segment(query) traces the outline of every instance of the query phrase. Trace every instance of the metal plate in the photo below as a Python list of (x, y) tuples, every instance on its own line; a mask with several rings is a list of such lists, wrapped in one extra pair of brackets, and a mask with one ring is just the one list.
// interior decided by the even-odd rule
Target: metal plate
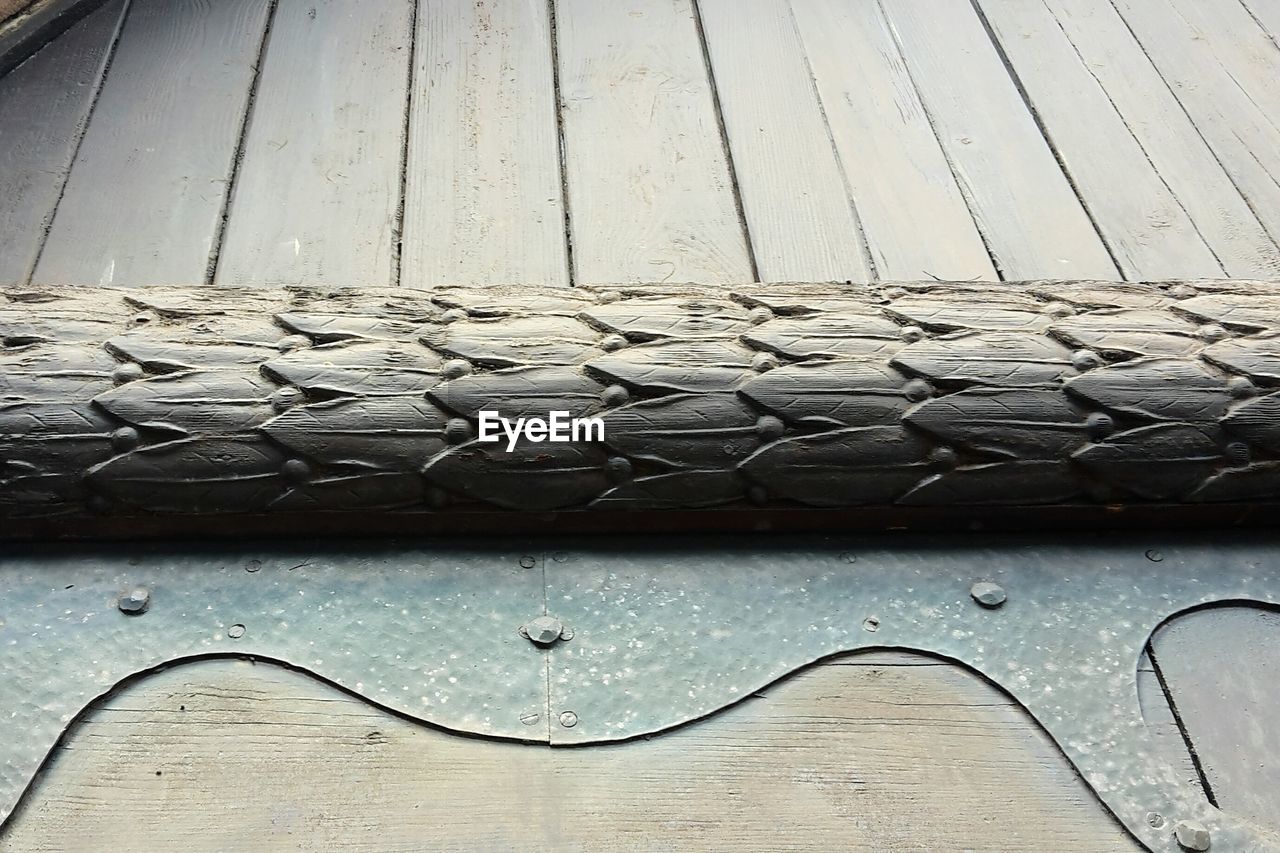
[[(241, 655), (275, 660), (305, 669), (390, 710), (454, 730), (497, 737), (546, 741), (546, 661), (517, 631), (522, 621), (543, 613), (543, 576), (539, 564), (505, 548), (426, 549), (326, 544), (313, 550), (248, 545), (231, 548), (192, 546), (41, 547), (7, 552), (0, 560), (0, 715), (7, 736), (0, 738), (0, 819), (6, 818), (67, 725), (87, 705), (129, 676), (181, 658), (214, 655)], [(117, 608), (118, 597), (139, 585), (150, 590), (150, 608), (141, 615), (126, 615)]]
[[(1280, 850), (1280, 838), (1211, 807), (1163, 760), (1139, 711), (1136, 675), (1140, 651), (1158, 624), (1185, 609), (1224, 601), (1280, 602), (1280, 536), (1231, 533), (1193, 537), (949, 538), (706, 537), (664, 540), (561, 539), (524, 547), (327, 544), (318, 553), (296, 546), (110, 546), (33, 549), (0, 557), (0, 715), (22, 737), (0, 739), (0, 813), (8, 814), (51, 747), (77, 713), (126, 677), (184, 657), (216, 654), (260, 656), (309, 670), (398, 713), (464, 733), (574, 746), (653, 735), (723, 709), (821, 657), (880, 647), (936, 654), (980, 672), (1028, 709), (1127, 828), (1153, 850), (1177, 850), (1171, 829), (1178, 820), (1198, 820), (1211, 828), (1215, 850)], [(541, 651), (516, 632), (543, 612), (562, 621), (567, 639)], [(1009, 593), (1002, 608), (985, 609), (969, 596), (975, 581), (996, 581)], [(150, 588), (151, 608), (139, 617), (118, 611), (118, 597), (136, 584)]]

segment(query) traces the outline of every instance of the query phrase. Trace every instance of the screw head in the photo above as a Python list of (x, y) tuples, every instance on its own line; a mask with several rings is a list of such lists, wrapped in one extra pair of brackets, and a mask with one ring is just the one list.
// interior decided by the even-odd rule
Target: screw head
[(536, 558), (531, 555), (524, 555), (519, 558), (519, 564), (521, 568), (528, 569), (534, 568), (536, 564)]
[(564, 711), (559, 716), (559, 721), (562, 726), (568, 728), (574, 727), (578, 721), (578, 715), (572, 711)]
[(532, 620), (523, 627), (523, 632), (531, 642), (540, 647), (547, 647), (558, 641), (565, 629), (560, 621), (550, 616), (541, 616)]
[(1179, 845), (1184, 849), (1192, 851), (1206, 851), (1210, 849), (1211, 841), (1209, 830), (1202, 824), (1196, 821), (1182, 820), (1175, 825), (1175, 836)]
[(979, 582), (972, 585), (970, 592), (972, 598), (981, 605), (988, 608), (996, 608), (1001, 606), (1005, 603), (1007, 596), (1003, 588), (997, 584), (989, 582)]
[(236, 623), (228, 628), (227, 632), (227, 636), (232, 639), (240, 639), (245, 635), (246, 631), (245, 625)]
[(118, 600), (118, 609), (123, 613), (130, 615), (141, 615), (149, 608), (150, 600), (150, 591), (144, 587), (137, 587), (122, 595)]
[(535, 712), (527, 712), (520, 715), (520, 722), (527, 726), (532, 726), (537, 724), (540, 719), (540, 714)]
[(876, 616), (872, 616), (865, 619), (862, 626), (864, 630), (873, 633), (878, 631), (880, 627), (880, 620)]

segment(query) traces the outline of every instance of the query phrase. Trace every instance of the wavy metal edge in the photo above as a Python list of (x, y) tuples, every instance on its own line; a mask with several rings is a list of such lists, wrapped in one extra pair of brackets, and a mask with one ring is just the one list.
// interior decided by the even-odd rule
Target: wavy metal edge
[[(1277, 834), (1212, 808), (1159, 753), (1138, 706), (1137, 663), (1147, 640), (1162, 623), (1187, 610), (1222, 603), (1280, 604), (1280, 538), (1235, 533), (1218, 538), (1163, 535), (1059, 538), (820, 538), (539, 541), (523, 546), (349, 544), (324, 555), (282, 545), (42, 547), (0, 557), (0, 664), (0, 712), (31, 732), (29, 738), (0, 741), (0, 812), (7, 815), (68, 723), (96, 697), (135, 673), (190, 655), (260, 655), (313, 673), (390, 710), (455, 733), (579, 747), (651, 736), (714, 714), (813, 663), (838, 654), (890, 648), (941, 656), (983, 676), (1025, 708), (1126, 828), (1152, 851), (1177, 850), (1171, 827), (1189, 818), (1209, 826), (1217, 850), (1280, 850)], [(540, 651), (517, 632), (520, 626), (543, 613), (560, 620), (571, 638)], [(151, 607), (141, 617), (122, 614), (116, 599), (138, 583), (151, 591)], [(981, 607), (969, 594), (977, 581), (998, 581), (1009, 597), (997, 610)]]

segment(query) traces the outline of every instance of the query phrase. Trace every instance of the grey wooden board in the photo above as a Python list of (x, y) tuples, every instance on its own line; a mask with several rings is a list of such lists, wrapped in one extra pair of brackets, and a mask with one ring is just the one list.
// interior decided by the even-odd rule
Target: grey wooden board
[(1046, 142), (972, 4), (929, 0), (880, 0), (902, 50), (906, 64), (939, 139), (1003, 278), (1017, 280), (1044, 278), (1115, 278), (1116, 265)]
[(1138, 665), (1137, 680), (1139, 704), (1145, 721), (1159, 747), (1161, 756), (1179, 771), (1180, 779), (1201, 797), (1205, 797), (1202, 783), (1183, 734), (1148, 654), (1144, 651)]
[(848, 3), (843, 0), (795, 0), (792, 6), (810, 61), (836, 146), (849, 179), (877, 273), (883, 280), (914, 280), (938, 277), (958, 280), (998, 278), (995, 269), (879, 7), (873, 2)]
[(420, 4), (407, 167), (401, 283), (409, 287), (512, 283), (567, 286), (569, 278), (557, 123), (549, 3), (524, 0), (428, 0)]
[(871, 275), (858, 222), (846, 180), (834, 149), (788, 0), (701, 0), (699, 7), (749, 231), (762, 281), (868, 281)]
[[(1075, 78), (1077, 87), (1088, 89), (1087, 73), (1105, 93), (1105, 102), (1094, 95), (1092, 105), (1104, 113), (1114, 108), (1186, 212), (1207, 245), (1213, 250), (1229, 276), (1274, 278), (1280, 271), (1280, 251), (1203, 136), (1109, 0), (1045, 0), (1044, 5), (996, 0), (983, 5), (991, 19), (1014, 42), (1022, 38), (1058, 42), (1045, 20), (1059, 26), (1080, 60), (1076, 63), (1068, 57), (1057, 73)], [(1016, 26), (1025, 17), (1032, 22), (1029, 26)]]
[(358, 8), (347, 0), (280, 0), (275, 13), (244, 147), (243, 165), (234, 184), (227, 226), (218, 261), (215, 284), (238, 286), (343, 286), (357, 282), (371, 287), (393, 284), (400, 198), (401, 160), (414, 8), (411, 0), (363, 0)]
[(1280, 2), (1276, 0), (1243, 0), (1244, 6), (1269, 36), (1273, 39), (1280, 39)]
[(93, 103), (125, 7), (124, 0), (114, 0), (92, 14), (5, 77), (0, 78), (0, 284), (25, 284), (31, 274)]
[(558, 749), (460, 738), (388, 715), (303, 674), (239, 661), (209, 661), (165, 670), (123, 690), (74, 727), (0, 840), (11, 851), (51, 851), (84, 846), (122, 851), (251, 849), (448, 850), (845, 850), (1106, 851), (1137, 850), (1040, 729), (1006, 696), (960, 668), (919, 655), (881, 653), (840, 659), (806, 670), (705, 721), (652, 739), (598, 748)]
[(1178, 198), (1172, 192), (1101, 87), (1082, 64), (1074, 48), (1043, 3), (1038, 0), (986, 0), (981, 4), (1059, 153), (1109, 243), (1126, 278), (1133, 280), (1155, 280), (1175, 277), (1192, 268), (1205, 277), (1223, 276), (1223, 269), (1198, 232)]
[(1152, 638), (1154, 656), (1220, 808), (1280, 831), (1280, 708), (1280, 613), (1245, 606), (1197, 611), (1171, 621)]
[(221, 217), (223, 202), (268, 11), (268, 0), (133, 0), (113, 60), (69, 178), (33, 280), (38, 283), (113, 284), (123, 286), (204, 281)]
[(713, 284), (753, 280), (754, 276), (691, 0), (555, 0), (566, 171), (575, 280), (585, 284), (615, 282), (695, 282)]
[[(1139, 42), (1273, 238), (1280, 238), (1280, 133), (1269, 117), (1238, 84), (1209, 42), (1164, 0), (1111, 0)], [(1080, 0), (1094, 5), (1105, 0)]]

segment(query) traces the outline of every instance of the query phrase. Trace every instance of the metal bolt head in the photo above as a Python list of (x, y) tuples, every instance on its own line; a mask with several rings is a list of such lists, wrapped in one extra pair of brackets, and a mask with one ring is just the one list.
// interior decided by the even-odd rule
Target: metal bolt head
[(972, 585), (970, 592), (972, 598), (982, 606), (990, 608), (997, 608), (1004, 604), (1007, 599), (1006, 592), (997, 584), (989, 582), (979, 582)]
[(140, 615), (148, 609), (150, 602), (150, 591), (144, 587), (137, 587), (122, 595), (118, 600), (118, 609), (123, 613), (130, 615)]
[(540, 719), (540, 714), (535, 712), (527, 712), (520, 715), (520, 721), (523, 725), (530, 726), (536, 725)]
[(559, 721), (562, 726), (568, 728), (574, 727), (578, 721), (578, 715), (572, 711), (564, 711), (559, 716)]
[(1175, 836), (1180, 846), (1184, 849), (1192, 851), (1206, 851), (1210, 849), (1211, 841), (1209, 830), (1200, 822), (1184, 820), (1178, 822), (1175, 826)]
[(530, 641), (536, 645), (544, 647), (550, 646), (560, 639), (562, 633), (565, 629), (560, 621), (550, 616), (540, 616), (530, 621), (524, 628), (524, 632)]

